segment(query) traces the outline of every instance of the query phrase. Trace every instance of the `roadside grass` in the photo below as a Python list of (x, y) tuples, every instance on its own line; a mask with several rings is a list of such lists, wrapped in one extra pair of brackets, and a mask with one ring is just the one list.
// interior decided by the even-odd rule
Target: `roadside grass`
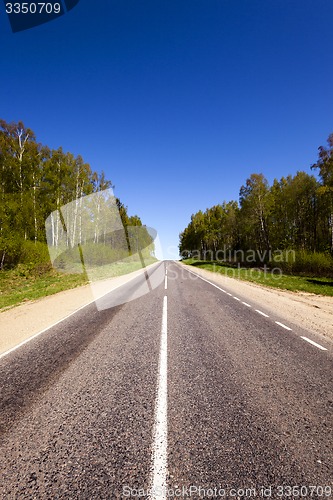
[(281, 273), (273, 274), (269, 268), (265, 270), (254, 268), (231, 267), (223, 263), (201, 261), (193, 259), (187, 259), (182, 261), (185, 264), (200, 268), (229, 277), (243, 280), (274, 288), (288, 290), (296, 292), (300, 291), (320, 295), (329, 296), (333, 296), (333, 279), (313, 276), (304, 276), (280, 274)]
[[(79, 266), (76, 273), (63, 273), (59, 272), (47, 265), (38, 266), (20, 265), (11, 270), (4, 270), (0, 272), (0, 311), (3, 311), (26, 302), (36, 300), (40, 298), (55, 294), (59, 292), (88, 284), (89, 280), (87, 274), (80, 271)], [(96, 268), (94, 276), (89, 273), (89, 278), (95, 280), (102, 279), (124, 275), (142, 268), (141, 262), (125, 260), (105, 266), (103, 270)], [(145, 265), (150, 265), (158, 260), (152, 258), (150, 259), (145, 259)]]
[(84, 285), (88, 283), (87, 277), (84, 273), (78, 274), (64, 274), (50, 269), (41, 274), (33, 273), (29, 270), (27, 270), (22, 266), (20, 266), (14, 270), (0, 271), (0, 311), (7, 309), (25, 302), (31, 301), (69, 289)]

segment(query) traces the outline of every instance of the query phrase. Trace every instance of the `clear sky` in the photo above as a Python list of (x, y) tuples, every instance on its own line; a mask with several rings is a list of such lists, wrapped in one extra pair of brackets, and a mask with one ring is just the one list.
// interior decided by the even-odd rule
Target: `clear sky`
[(13, 34), (3, 4), (0, 2), (1, 81), (0, 117), (8, 121), (21, 120), (35, 132), (39, 141), (54, 148), (61, 146), (67, 151), (82, 155), (94, 170), (104, 170), (115, 186), (115, 193), (128, 208), (130, 214), (138, 214), (144, 223), (158, 229), (166, 258), (168, 246), (178, 247), (178, 234), (188, 224), (191, 214), (226, 200), (238, 199), (239, 189), (251, 173), (263, 172), (269, 181), (302, 170), (310, 171), (310, 165), (317, 160), (317, 147), (325, 144), (333, 128), (333, 1), (328, 0), (81, 0), (77, 6), (65, 15), (46, 24)]

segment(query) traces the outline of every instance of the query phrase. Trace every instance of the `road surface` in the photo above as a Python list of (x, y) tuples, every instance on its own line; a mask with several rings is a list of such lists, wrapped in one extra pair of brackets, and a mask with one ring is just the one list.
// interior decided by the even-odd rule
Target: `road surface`
[[(149, 270), (150, 278), (160, 273), (165, 276), (160, 285), (145, 295), (128, 294), (125, 288), (115, 291), (117, 298), (104, 296), (100, 305), (91, 304), (0, 360), (0, 456), (1, 470), (0, 499), (18, 499), (215, 498), (333, 498), (332, 410), (333, 406), (332, 343), (317, 338), (314, 334), (266, 313), (264, 303), (260, 308), (220, 287), (198, 277), (176, 262), (163, 262)], [(147, 286), (146, 275), (136, 281), (137, 288)], [(133, 300), (121, 304), (122, 296)], [(121, 303), (113, 308), (107, 304)]]

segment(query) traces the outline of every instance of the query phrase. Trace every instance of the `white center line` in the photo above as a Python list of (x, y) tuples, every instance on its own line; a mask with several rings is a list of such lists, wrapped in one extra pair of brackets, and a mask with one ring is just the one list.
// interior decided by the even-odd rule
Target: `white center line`
[(301, 337), (302, 339), (308, 342), (313, 345), (322, 350), (327, 351), (327, 349), (306, 337), (302, 336)]
[(241, 303), (250, 308), (253, 307), (249, 304), (245, 302), (243, 302)]
[(265, 317), (270, 317), (268, 315), (261, 311), (257, 309), (255, 311), (259, 313), (260, 314)]
[(165, 295), (163, 303), (163, 308), (160, 351), (159, 364), (158, 386), (155, 410), (154, 427), (154, 433), (152, 449), (152, 462), (151, 485), (151, 494), (150, 498), (153, 500), (166, 500), (167, 458), (167, 298)]
[(167, 290), (167, 274), (165, 277), (165, 290)]
[(240, 299), (238, 297), (234, 296), (233, 297), (234, 299), (238, 301), (240, 301)]
[(280, 322), (276, 321), (275, 322), (276, 324), (287, 330), (292, 331), (292, 329)]

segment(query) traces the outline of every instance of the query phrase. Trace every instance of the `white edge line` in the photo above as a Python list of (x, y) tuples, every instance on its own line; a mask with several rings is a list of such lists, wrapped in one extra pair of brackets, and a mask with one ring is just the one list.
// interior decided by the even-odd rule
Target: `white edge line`
[(257, 309), (255, 309), (255, 311), (263, 316), (268, 318), (270, 316), (261, 311)]
[[(210, 284), (230, 296), (232, 296), (232, 294), (228, 292), (227, 292), (208, 280), (207, 280), (203, 278), (199, 275), (187, 269), (187, 271)], [(324, 351), (327, 351), (327, 349), (319, 344), (307, 338), (308, 337), (301, 336), (302, 339), (306, 341), (320, 349)], [(289, 331), (293, 330), (289, 327), (280, 322), (276, 321), (275, 322), (276, 324)], [(270, 317), (268, 315), (257, 309), (255, 311), (262, 315), (266, 317)], [(250, 308), (252, 307), (251, 305), (247, 303), (242, 301), (243, 302), (241, 303)], [(239, 300), (241, 300), (240, 299), (234, 296), (233, 297), (234, 299)]]
[(23, 341), (0, 355), (0, 359), (8, 355), (21, 347), (39, 336), (52, 328), (56, 326), (70, 317), (91, 304), (97, 300), (99, 299), (95, 299), (77, 309), (63, 318), (52, 324), (41, 331), (29, 337)]
[(289, 331), (291, 331), (293, 330), (289, 327), (280, 322), (276, 321), (275, 322), (276, 324)]
[(162, 500), (166, 499), (165, 493), (166, 489), (167, 469), (167, 296), (164, 295), (161, 334), (158, 382), (157, 395), (155, 407), (154, 428), (152, 451), (151, 487), (151, 494), (150, 498), (153, 500), (157, 499)]
[[(0, 360), (18, 349), (36, 338), (46, 332), (59, 324), (80, 311), (86, 307), (99, 300), (106, 295), (107, 295), (125, 284), (129, 283), (131, 280), (129, 282), (121, 284), (105, 293), (82, 306), (56, 322), (50, 325), (44, 329), (29, 337), (20, 343), (14, 346), (8, 350), (0, 354)], [(146, 269), (145, 267), (141, 269)], [(131, 278), (135, 279), (136, 277)]]
[(327, 349), (319, 344), (313, 341), (306, 337), (302, 336), (301, 337), (302, 339), (308, 342), (318, 348), (324, 351), (327, 351)]
[[(188, 270), (187, 271), (193, 274), (204, 281), (208, 282), (209, 283), (213, 286), (223, 291), (225, 291), (213, 283), (208, 280), (205, 279), (200, 276), (192, 271)], [(282, 327), (287, 330), (292, 331), (292, 329), (282, 323), (275, 321), (276, 324)], [(268, 315), (261, 311), (257, 309), (254, 310), (263, 316), (269, 318), (269, 315)], [(248, 307), (251, 307), (251, 305), (246, 303), (247, 302), (241, 302)], [(232, 294), (228, 292), (224, 292), (228, 294), (226, 295), (232, 296)], [(241, 300), (236, 297), (233, 297), (234, 299), (239, 300)]]
[[(195, 273), (194, 272), (187, 269), (186, 269), (188, 272), (194, 275), (200, 279), (208, 283), (221, 291), (234, 298), (235, 300), (240, 301), (242, 300), (237, 297), (233, 296), (232, 294), (221, 288), (215, 284), (208, 280)], [(248, 307), (252, 307), (252, 306), (245, 302), (241, 302)]]
[(188, 272), (194, 275), (200, 279), (208, 283), (218, 289), (224, 293), (228, 293), (223, 289), (221, 288), (217, 285), (204, 278), (197, 274), (193, 272), (188, 270), (189, 269), (186, 269)]

